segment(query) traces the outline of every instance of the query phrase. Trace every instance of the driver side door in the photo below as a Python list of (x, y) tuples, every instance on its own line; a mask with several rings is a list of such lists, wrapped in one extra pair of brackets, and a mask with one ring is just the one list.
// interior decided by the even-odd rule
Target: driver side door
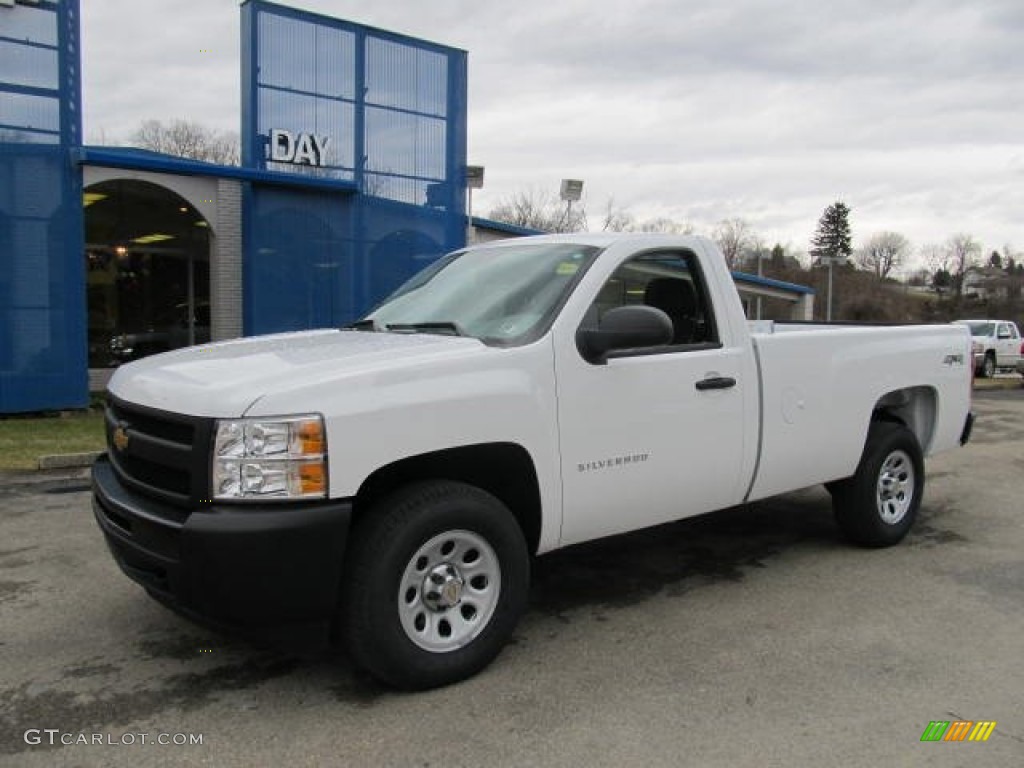
[(733, 505), (743, 498), (741, 470), (745, 433), (744, 395), (758, 382), (743, 380), (746, 349), (723, 346), (697, 255), (686, 251), (657, 251), (626, 259), (603, 285), (583, 319), (583, 325), (598, 323), (608, 309), (631, 304), (649, 304), (668, 313), (677, 333), (668, 346), (633, 350), (598, 364), (587, 362), (573, 345), (557, 345), (555, 356), (563, 486), (563, 545), (654, 525)]

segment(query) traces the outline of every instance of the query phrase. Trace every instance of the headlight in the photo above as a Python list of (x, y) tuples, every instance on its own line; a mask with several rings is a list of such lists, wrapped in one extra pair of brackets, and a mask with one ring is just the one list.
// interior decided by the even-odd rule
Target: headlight
[(984, 349), (984, 343), (976, 341), (972, 341), (972, 353), (977, 354), (981, 353)]
[(263, 418), (219, 420), (216, 425), (212, 466), (212, 495), (214, 499), (325, 498), (327, 494), (327, 448), (323, 417), (312, 414), (285, 418), (267, 419)]

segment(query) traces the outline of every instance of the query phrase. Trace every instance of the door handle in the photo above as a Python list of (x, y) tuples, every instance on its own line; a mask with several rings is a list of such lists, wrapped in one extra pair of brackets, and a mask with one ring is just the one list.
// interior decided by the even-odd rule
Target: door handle
[(735, 386), (737, 382), (733, 377), (709, 377), (695, 383), (696, 389), (701, 391), (719, 389), (727, 389)]

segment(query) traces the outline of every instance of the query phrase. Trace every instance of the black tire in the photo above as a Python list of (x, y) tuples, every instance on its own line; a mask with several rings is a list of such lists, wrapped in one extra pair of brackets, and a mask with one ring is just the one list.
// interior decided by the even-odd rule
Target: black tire
[(447, 481), (414, 484), (380, 501), (363, 515), (353, 531), (344, 572), (338, 626), (354, 662), (378, 679), (397, 688), (416, 690), (442, 686), (468, 678), (489, 664), (508, 642), (528, 602), (530, 557), (523, 533), (510, 511), (498, 500), (479, 488)]
[(993, 378), (996, 372), (996, 360), (993, 353), (986, 353), (980, 374), (981, 378)]
[(923, 496), (925, 480), (922, 453), (915, 435), (902, 424), (875, 420), (871, 425), (861, 459), (854, 475), (847, 479), (832, 484), (833, 507), (838, 525), (848, 539), (861, 546), (874, 548), (891, 546), (902, 540), (914, 523)]

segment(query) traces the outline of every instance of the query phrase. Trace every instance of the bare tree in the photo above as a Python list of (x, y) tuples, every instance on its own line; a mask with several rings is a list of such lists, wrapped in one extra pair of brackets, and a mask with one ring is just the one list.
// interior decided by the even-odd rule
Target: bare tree
[(638, 225), (638, 231), (646, 233), (681, 234), (693, 234), (693, 229), (692, 225), (685, 223), (681, 223), (666, 217), (657, 217), (653, 219), (645, 220)]
[(131, 137), (136, 146), (156, 152), (225, 165), (238, 165), (240, 160), (239, 141), (237, 134), (216, 131), (200, 124), (179, 119), (166, 123), (153, 119), (144, 121)]
[(713, 230), (712, 237), (718, 245), (725, 257), (728, 266), (730, 270), (738, 268), (740, 257), (751, 242), (752, 233), (747, 222), (741, 218), (732, 218), (720, 221)]
[(677, 221), (667, 217), (656, 217), (652, 219), (639, 220), (625, 208), (616, 207), (613, 198), (608, 198), (603, 219), (602, 231), (619, 232), (632, 232), (678, 234), (691, 234), (695, 231), (691, 224)]
[(734, 268), (751, 271), (756, 274), (763, 274), (764, 262), (771, 258), (771, 251), (767, 246), (763, 237), (757, 233), (751, 232), (748, 237), (746, 246), (743, 250)]
[(582, 203), (571, 209), (554, 195), (534, 188), (514, 193), (509, 197), (501, 199), (489, 213), (489, 217), (495, 220), (522, 227), (552, 233), (559, 233), (585, 231), (587, 227), (586, 213)]
[(635, 231), (637, 225), (635, 217), (624, 208), (616, 206), (615, 202), (613, 197), (609, 197), (606, 203), (601, 230), (611, 232), (626, 232)]
[(925, 264), (932, 273), (939, 271), (947, 270), (950, 265), (950, 258), (947, 250), (944, 245), (934, 243), (930, 243), (921, 246), (918, 251)]
[(855, 263), (862, 269), (874, 273), (879, 280), (885, 280), (896, 269), (902, 266), (910, 249), (910, 244), (906, 237), (896, 232), (884, 231), (873, 234), (865, 245), (856, 251), (854, 255)]
[(949, 268), (953, 281), (953, 288), (958, 306), (963, 296), (963, 284), (968, 270), (977, 265), (978, 258), (981, 252), (981, 245), (971, 235), (964, 233), (958, 233), (950, 237), (946, 242), (945, 247), (949, 260)]

